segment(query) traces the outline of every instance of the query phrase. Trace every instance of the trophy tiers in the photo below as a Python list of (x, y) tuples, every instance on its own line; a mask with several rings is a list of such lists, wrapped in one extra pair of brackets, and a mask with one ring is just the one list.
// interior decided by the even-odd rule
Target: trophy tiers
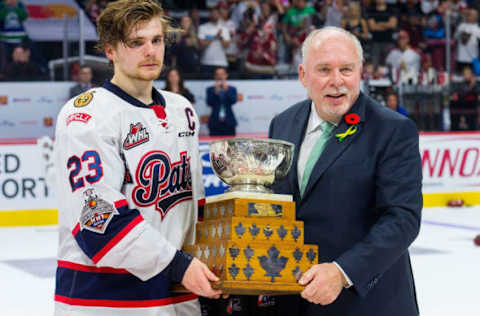
[[(304, 229), (303, 222), (295, 220), (295, 203), (291, 201), (291, 196), (284, 195), (244, 192), (231, 192), (207, 199), (204, 213), (204, 221), (196, 224), (196, 244), (185, 246), (184, 250), (205, 263), (220, 279), (212, 287), (221, 289), (224, 293), (233, 294), (267, 294), (274, 295), (299, 293), (305, 288), (297, 283), (301, 275), (318, 262), (318, 245), (304, 245)], [(266, 199), (272, 196), (277, 199)]]

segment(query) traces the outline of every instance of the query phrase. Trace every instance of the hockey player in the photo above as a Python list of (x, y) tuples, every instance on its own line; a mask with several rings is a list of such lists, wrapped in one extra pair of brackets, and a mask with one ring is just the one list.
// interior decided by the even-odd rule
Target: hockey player
[[(221, 292), (212, 289), (210, 282), (219, 280), (203, 263), (180, 250), (183, 245), (194, 242), (196, 215), (204, 199), (198, 143), (199, 121), (191, 104), (182, 96), (153, 88), (152, 81), (158, 77), (162, 68), (166, 38), (173, 30), (164, 16), (162, 8), (153, 0), (120, 0), (109, 4), (98, 19), (99, 46), (113, 64), (114, 76), (101, 87), (92, 89), (69, 101), (62, 109), (57, 119), (55, 159), (59, 206), (59, 245), (55, 300), (55, 315), (200, 315), (200, 309), (196, 295), (218, 297)], [(168, 290), (173, 282), (179, 282), (194, 294), (173, 294)]]

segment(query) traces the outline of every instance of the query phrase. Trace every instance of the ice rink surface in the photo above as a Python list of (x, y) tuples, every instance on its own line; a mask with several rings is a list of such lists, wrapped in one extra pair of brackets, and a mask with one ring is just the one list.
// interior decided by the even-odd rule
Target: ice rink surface
[[(473, 239), (480, 231), (480, 207), (464, 207), (462, 208), (431, 208), (423, 210), (423, 219), (420, 234), (410, 249), (421, 316), (480, 316), (480, 247), (474, 246)], [(46, 316), (53, 315), (54, 278), (56, 265), (57, 230), (55, 226), (40, 227), (0, 228), (0, 302), (2, 309), (1, 315), (16, 316)]]

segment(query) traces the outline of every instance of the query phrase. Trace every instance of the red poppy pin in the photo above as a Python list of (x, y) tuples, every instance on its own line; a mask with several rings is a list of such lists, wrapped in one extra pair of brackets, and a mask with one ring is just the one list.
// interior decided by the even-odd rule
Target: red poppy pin
[(336, 134), (336, 139), (337, 137), (338, 142), (342, 142), (347, 136), (355, 134), (357, 130), (357, 125), (360, 121), (360, 117), (358, 114), (352, 113), (348, 113), (350, 114), (345, 115), (345, 122), (351, 126), (343, 133)]

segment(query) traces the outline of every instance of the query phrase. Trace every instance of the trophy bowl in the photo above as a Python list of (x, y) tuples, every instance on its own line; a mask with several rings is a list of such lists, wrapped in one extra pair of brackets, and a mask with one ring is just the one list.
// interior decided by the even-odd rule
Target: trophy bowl
[(272, 193), (272, 190), (268, 188), (275, 182), (287, 175), (292, 163), (295, 145), (290, 142), (272, 139), (254, 138), (230, 138), (210, 142), (210, 158), (213, 170), (218, 177), (231, 187), (226, 192), (249, 192)]

